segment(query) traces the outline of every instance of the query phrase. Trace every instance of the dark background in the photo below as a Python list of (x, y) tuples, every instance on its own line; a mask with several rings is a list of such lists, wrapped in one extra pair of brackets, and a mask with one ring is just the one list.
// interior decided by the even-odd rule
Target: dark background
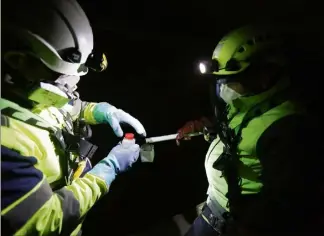
[[(120, 0), (116, 1), (82, 0), (81, 4), (92, 24), (95, 37), (95, 48), (106, 53), (109, 63), (108, 69), (102, 73), (90, 73), (82, 79), (78, 87), (84, 101), (106, 101), (128, 112), (140, 120), (146, 128), (148, 136), (155, 136), (174, 133), (187, 121), (211, 114), (208, 91), (208, 83), (196, 71), (197, 62), (201, 59), (209, 58), (219, 39), (230, 30), (248, 23), (261, 21), (274, 22), (280, 25), (289, 24), (288, 30), (294, 29), (300, 36), (291, 38), (291, 44), (298, 45), (311, 51), (318, 51), (322, 46), (322, 18), (319, 5), (311, 1), (259, 1), (255, 0), (237, 1), (132, 1)], [(105, 231), (111, 235), (122, 235), (140, 230), (156, 222), (160, 219), (180, 213), (205, 200), (207, 187), (207, 183), (204, 171), (204, 158), (208, 145), (201, 137), (185, 143), (179, 147), (172, 141), (155, 145), (156, 159), (154, 164), (139, 164), (127, 173), (118, 177), (107, 196), (99, 202), (89, 214), (84, 227), (85, 233), (92, 235), (103, 235)], [(106, 124), (93, 127), (93, 142), (100, 146), (95, 158), (96, 162), (104, 157), (119, 140)], [(301, 65), (315, 70), (312, 65)], [(308, 76), (310, 70), (302, 75)], [(126, 126), (126, 131), (130, 131)]]

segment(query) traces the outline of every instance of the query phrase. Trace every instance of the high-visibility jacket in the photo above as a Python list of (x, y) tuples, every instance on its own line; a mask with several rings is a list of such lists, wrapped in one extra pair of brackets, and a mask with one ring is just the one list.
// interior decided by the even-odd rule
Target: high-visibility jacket
[[(215, 162), (223, 152), (224, 145), (218, 137), (211, 144), (206, 156), (205, 165), (209, 185), (207, 203), (217, 202), (224, 208), (229, 211), (234, 209), (235, 220), (227, 222), (228, 235), (289, 235), (294, 234), (309, 235), (309, 232), (316, 232), (321, 226), (322, 214), (318, 217), (317, 212), (323, 212), (323, 206), (322, 202), (323, 196), (322, 146), (322, 139), (320, 129), (321, 121), (311, 115), (308, 108), (303, 105), (303, 99), (290, 89), (287, 80), (282, 80), (270, 90), (254, 96), (244, 97), (236, 100), (231, 104), (228, 116), (229, 120), (229, 126), (235, 131), (241, 126), (241, 138), (237, 146), (237, 152), (239, 160), (237, 168), (240, 179), (239, 183), (242, 195), (233, 204), (229, 210), (227, 203), (228, 186), (231, 182), (227, 183), (222, 173), (213, 167)], [(254, 114), (247, 121), (248, 114)], [(211, 209), (214, 206), (216, 212), (215, 204), (210, 204)]]
[[(262, 114), (259, 114), (248, 123), (245, 128), (243, 128), (240, 141), (237, 148), (237, 153), (240, 158), (241, 164), (238, 170), (242, 180), (241, 184), (242, 194), (254, 194), (259, 192), (263, 185), (261, 177), (262, 167), (257, 152), (257, 145), (260, 137), (277, 121), (291, 115), (298, 114), (302, 112), (292, 101), (286, 100)], [(228, 201), (226, 194), (228, 191), (228, 185), (223, 176), (221, 171), (217, 170), (213, 167), (214, 162), (216, 161), (223, 152), (224, 145), (218, 137), (212, 142), (206, 155), (205, 164), (206, 171), (209, 183), (208, 194), (211, 199), (216, 201), (224, 208), (228, 210), (227, 205)], [(228, 117), (230, 118), (229, 126), (234, 130), (241, 125), (244, 118), (251, 109), (259, 104), (266, 104), (266, 100), (270, 102), (272, 98), (287, 87), (287, 80), (279, 83), (271, 89), (260, 94), (247, 97), (242, 97), (234, 101), (230, 106)]]
[[(82, 218), (98, 199), (106, 193), (109, 188), (101, 178), (87, 173), (81, 178), (74, 179), (68, 186), (66, 182), (66, 177), (62, 169), (62, 163), (66, 163), (67, 154), (53, 137), (53, 132), (61, 129), (66, 125), (64, 117), (60, 111), (53, 107), (39, 111), (37, 109), (33, 112), (23, 108), (17, 104), (1, 98), (0, 108), (2, 112), (1, 119), (1, 170), (2, 174), (1, 183), (1, 207), (2, 229), (7, 229), (11, 235), (56, 235), (61, 234), (70, 235), (74, 229), (74, 235), (78, 232)], [(83, 103), (82, 115), (86, 122), (92, 124), (96, 123), (91, 113), (96, 103)], [(81, 109), (73, 114), (73, 107), (68, 107), (63, 108), (75, 117), (79, 116)]]

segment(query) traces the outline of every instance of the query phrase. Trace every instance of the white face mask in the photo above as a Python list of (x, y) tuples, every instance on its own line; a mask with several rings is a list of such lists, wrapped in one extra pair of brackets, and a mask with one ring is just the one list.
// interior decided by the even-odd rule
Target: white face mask
[(234, 100), (242, 96), (242, 95), (238, 93), (234, 90), (230, 88), (225, 84), (221, 84), (220, 89), (220, 96), (226, 103), (230, 103)]
[(68, 86), (72, 91), (75, 91), (77, 89), (77, 85), (80, 80), (80, 76), (61, 75), (55, 82), (64, 86)]

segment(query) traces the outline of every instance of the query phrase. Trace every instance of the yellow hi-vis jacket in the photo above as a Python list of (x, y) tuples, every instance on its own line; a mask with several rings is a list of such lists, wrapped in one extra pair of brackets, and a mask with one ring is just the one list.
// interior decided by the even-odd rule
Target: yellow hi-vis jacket
[[(218, 138), (212, 142), (206, 156), (205, 165), (209, 186), (207, 194), (210, 208), (217, 215), (220, 205), (228, 211), (235, 210), (235, 220), (229, 223), (228, 230), (238, 230), (242, 233), (235, 232), (231, 235), (293, 235), (302, 231), (309, 232), (316, 227), (316, 222), (319, 218), (314, 217), (312, 210), (320, 211), (322, 205), (323, 187), (321, 162), (322, 158), (321, 152), (322, 142), (321, 132), (318, 132), (319, 123), (314, 116), (310, 116), (300, 99), (295, 91), (289, 90), (286, 81), (279, 81), (279, 83), (269, 90), (253, 96), (239, 98), (230, 104), (228, 117), (230, 128), (235, 131), (239, 130), (240, 138), (236, 149), (239, 161), (236, 167), (239, 178), (238, 183), (226, 181), (222, 171), (217, 168), (225, 144)], [(239, 185), (242, 195), (228, 209), (228, 190), (232, 183)], [(212, 223), (206, 216), (205, 221)]]
[[(1, 161), (2, 177), (1, 182), (2, 188), (1, 192), (2, 202), (1, 209), (2, 227), (9, 230), (10, 235), (76, 235), (80, 227), (80, 223), (87, 212), (96, 202), (99, 198), (105, 194), (109, 188), (101, 178), (87, 173), (81, 178), (76, 178), (67, 186), (61, 164), (67, 158), (66, 153), (55, 141), (50, 130), (60, 130), (64, 125), (64, 118), (57, 108), (52, 107), (44, 110), (32, 112), (8, 100), (1, 99), (0, 107), (2, 112), (1, 119)], [(96, 124), (92, 114), (95, 103), (84, 103), (82, 115), (86, 122), (90, 124)], [(53, 188), (54, 183), (61, 183), (63, 187), (57, 189)], [(66, 107), (67, 112), (72, 112), (72, 107)], [(75, 118), (80, 114), (80, 110), (74, 114)], [(4, 115), (9, 110), (10, 115)]]
[[(238, 145), (238, 154), (242, 164), (239, 169), (239, 174), (242, 179), (241, 186), (242, 190), (242, 194), (255, 194), (259, 192), (263, 185), (260, 176), (262, 171), (262, 167), (259, 156), (257, 154), (257, 147), (258, 141), (265, 131), (269, 129), (275, 122), (292, 115), (301, 113), (293, 102), (289, 100), (284, 100), (263, 114), (253, 117), (253, 118), (242, 131), (241, 140)], [(239, 98), (229, 105), (229, 116), (230, 121), (229, 125), (231, 129), (235, 130), (241, 126), (244, 119), (248, 112), (255, 107), (260, 106), (260, 112), (265, 108), (269, 107), (270, 100), (286, 88), (288, 82), (285, 80), (280, 82), (271, 89), (260, 94), (252, 96)], [(227, 204), (228, 202), (226, 195), (228, 191), (228, 185), (221, 171), (217, 170), (213, 167), (214, 162), (218, 159), (223, 152), (224, 145), (218, 136), (211, 144), (207, 153), (205, 161), (205, 165), (207, 176), (209, 183), (208, 194), (211, 199), (215, 200), (224, 208), (228, 210)]]

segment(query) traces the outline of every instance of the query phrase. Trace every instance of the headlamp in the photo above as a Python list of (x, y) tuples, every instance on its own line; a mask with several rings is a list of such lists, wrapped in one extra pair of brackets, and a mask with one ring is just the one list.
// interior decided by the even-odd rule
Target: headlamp
[(240, 62), (234, 59), (231, 59), (227, 62), (225, 67), (221, 68), (220, 65), (219, 61), (215, 57), (214, 59), (205, 61), (201, 61), (198, 65), (199, 70), (202, 75), (208, 75), (213, 76), (214, 79), (215, 77), (218, 84), (233, 82), (237, 81), (240, 77), (236, 74), (230, 74), (224, 73), (224, 75), (220, 72), (224, 71), (228, 72), (233, 71), (233, 72), (241, 70), (241, 66)]
[(199, 70), (201, 74), (205, 74), (207, 72), (207, 68), (205, 63), (201, 62), (200, 64), (199, 62)]
[(200, 62), (199, 65), (199, 69), (200, 73), (205, 74), (211, 74), (214, 72), (219, 72), (220, 70), (231, 71), (239, 71), (241, 68), (240, 62), (234, 59), (231, 59), (227, 62), (225, 67), (223, 68), (220, 67), (220, 64), (216, 58), (215, 58), (209, 61)]
[(216, 70), (218, 71), (218, 62), (215, 60), (209, 60), (205, 61), (201, 61), (198, 66), (199, 68), (200, 73), (203, 74), (212, 74), (212, 72)]

